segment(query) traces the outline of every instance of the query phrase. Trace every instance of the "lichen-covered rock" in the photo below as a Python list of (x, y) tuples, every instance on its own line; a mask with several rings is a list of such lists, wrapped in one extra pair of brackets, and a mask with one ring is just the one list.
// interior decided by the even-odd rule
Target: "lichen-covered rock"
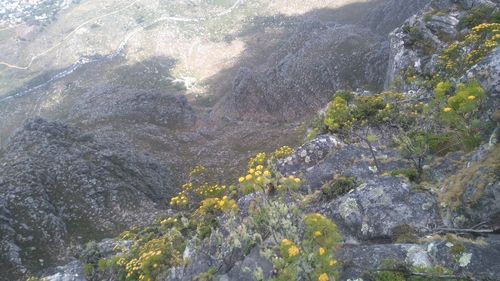
[(259, 276), (263, 278), (262, 280), (267, 280), (270, 278), (273, 268), (273, 266), (271, 262), (260, 255), (260, 250), (257, 246), (251, 250), (251, 251), (242, 261), (238, 261), (226, 275), (221, 277), (222, 281), (226, 276), (226, 280), (231, 280), (252, 281), (256, 279), (255, 276)]
[(314, 166), (326, 158), (335, 150), (342, 148), (345, 144), (338, 138), (332, 135), (321, 135), (307, 143), (296, 149), (294, 153), (282, 160), (278, 161), (277, 167), (280, 172), (285, 175), (295, 175), (301, 172), (305, 172), (309, 168)]
[(341, 270), (341, 280), (361, 278), (367, 273), (375, 274), (377, 269), (387, 269), (387, 265), (383, 265), (388, 261), (394, 263), (417, 268), (430, 270), (435, 267), (441, 267), (450, 270), (456, 274), (468, 276), (473, 276), (475, 280), (495, 280), (500, 274), (500, 264), (495, 257), (500, 254), (500, 238), (496, 236), (492, 236), (483, 240), (483, 239), (472, 242), (469, 241), (465, 242), (461, 241), (451, 242), (445, 239), (423, 244), (385, 244), (363, 245), (346, 245), (339, 250), (338, 257), (342, 261)]
[(4, 153), (0, 154), (0, 214), (2, 218), (0, 225), (1, 239), (0, 271), (8, 273), (5, 278), (27, 274), (31, 270), (54, 265), (64, 259), (68, 253), (66, 247), (73, 243), (77, 244), (113, 235), (130, 226), (147, 224), (162, 213), (162, 201), (173, 193), (174, 182), (170, 172), (157, 164), (145, 155), (135, 152), (129, 148), (121, 147), (119, 142), (113, 143), (100, 142), (93, 136), (58, 122), (51, 122), (41, 119), (35, 119), (28, 122), (11, 140)]
[[(304, 172), (304, 187), (313, 190), (320, 188), (324, 184), (332, 180), (337, 176), (353, 177), (360, 181), (364, 181), (371, 178), (379, 173), (375, 165), (369, 148), (356, 144), (352, 144), (333, 151), (322, 161)], [(391, 149), (376, 147), (375, 153), (380, 165), (380, 168), (384, 171), (390, 171), (396, 169), (408, 167), (408, 162), (398, 158), (398, 153)]]
[[(460, 19), (466, 15), (470, 9), (487, 6), (498, 9), (500, 5), (494, 1), (484, 0), (471, 1), (465, 0), (433, 0), (421, 11), (407, 20), (402, 27), (397, 28), (390, 34), (391, 50), (385, 88), (395, 87), (407, 90), (417, 90), (422, 86), (410, 81), (413, 75), (418, 75), (430, 77), (435, 74), (437, 65), (439, 52), (451, 42), (460, 38), (461, 34), (459, 28)], [(489, 75), (489, 73), (498, 73), (498, 56), (493, 53), (483, 62), (469, 71), (466, 77), (470, 78), (477, 75), (476, 79), (482, 80), (482, 85), (488, 89), (496, 86), (496, 95), (498, 95), (498, 75)], [(410, 73), (406, 72), (410, 68)]]
[(63, 266), (56, 267), (50, 271), (53, 271), (41, 279), (44, 281), (88, 281), (84, 273), (84, 266), (82, 262), (78, 260), (75, 260)]
[(361, 240), (374, 240), (391, 238), (394, 234), (394, 229), (404, 225), (408, 226), (421, 233), (426, 233), (442, 224), (438, 211), (435, 197), (428, 193), (412, 191), (408, 182), (400, 178), (390, 177), (376, 177), (364, 183), (353, 191), (333, 201), (326, 204), (320, 208), (320, 212), (326, 215), (338, 224), (343, 231), (346, 237), (353, 236)]
[(454, 227), (471, 227), (479, 224), (483, 224), (494, 229), (500, 229), (500, 184), (498, 181), (498, 166), (500, 162), (498, 144), (484, 144), (466, 157), (454, 171), (449, 171), (448, 175), (442, 183), (440, 198), (443, 216), (447, 224)]
[[(428, 260), (424, 246), (407, 244), (377, 244), (373, 245), (347, 245), (341, 248), (338, 254), (338, 258), (342, 261), (341, 272), (341, 280), (354, 280), (362, 277), (365, 272), (375, 271), (377, 269), (387, 260), (400, 261), (408, 261), (410, 265), (414, 263), (421, 264), (422, 262), (427, 262)], [(425, 253), (423, 258), (416, 256), (416, 252), (420, 254)], [(408, 255), (411, 250), (412, 254)]]
[[(396, 85), (396, 86), (405, 90), (416, 90), (419, 88), (414, 85), (404, 83), (407, 73), (404, 72), (409, 68), (413, 69), (416, 73), (426, 75), (430, 74), (434, 71), (435, 67), (437, 52), (444, 46), (446, 46), (445, 40), (453, 40), (457, 35), (456, 27), (459, 22), (459, 14), (458, 9), (451, 3), (446, 4), (446, 8), (451, 10), (449, 12), (441, 15), (435, 15), (434, 10), (440, 5), (439, 1), (432, 1), (427, 7), (407, 20), (402, 27), (396, 29), (389, 35), (390, 41), (391, 51), (385, 87), (389, 88)], [(430, 15), (429, 17), (423, 16), (426, 14)]]
[(500, 105), (500, 47), (497, 47), (487, 56), (481, 61), (470, 69), (467, 72), (461, 79), (461, 81), (465, 82), (468, 80), (474, 79), (480, 83), (486, 94), (487, 100), (488, 101), (484, 103), (488, 110), (484, 110), (486, 115), (491, 114), (491, 111), (497, 110)]

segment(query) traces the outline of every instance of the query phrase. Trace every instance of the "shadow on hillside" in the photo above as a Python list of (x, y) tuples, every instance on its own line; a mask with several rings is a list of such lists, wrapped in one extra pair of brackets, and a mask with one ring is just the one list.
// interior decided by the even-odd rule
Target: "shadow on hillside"
[[(266, 75), (280, 67), (286, 57), (291, 55), (299, 50), (301, 46), (290, 46), (285, 50), (280, 50), (284, 45), (290, 43), (296, 35), (298, 30), (305, 28), (309, 25), (314, 26), (314, 23), (318, 23), (319, 28), (311, 28), (310, 32), (320, 33), (325, 26), (352, 25), (372, 32), (374, 36), (380, 36), (381, 41), (388, 42), (388, 33), (403, 23), (405, 19), (429, 2), (429, 0), (372, 0), (372, 1), (353, 3), (337, 8), (327, 8), (314, 10), (303, 14), (290, 16), (282, 15), (263, 17), (255, 17), (238, 33), (226, 37), (234, 40), (238, 39), (244, 41), (245, 49), (238, 58), (236, 63), (232, 67), (225, 69), (208, 79), (209, 91), (219, 102), (218, 106), (224, 106), (224, 98), (234, 92), (233, 88), (239, 71), (243, 68), (250, 70), (257, 75)], [(353, 89), (360, 86), (379, 90), (383, 89), (383, 82), (373, 84), (359, 85), (350, 84), (348, 88)], [(226, 113), (222, 112), (219, 117), (227, 118)], [(332, 49), (332, 53), (338, 50)], [(395, 15), (393, 11), (399, 12)], [(379, 68), (385, 69), (383, 65)], [(370, 67), (368, 64), (363, 67)], [(267, 87), (261, 85), (257, 87)], [(332, 89), (333, 92), (338, 89)], [(383, 74), (385, 79), (385, 71)]]
[[(372, 1), (350, 4), (337, 8), (327, 8), (314, 10), (300, 15), (281, 15), (262, 17), (254, 17), (240, 32), (226, 37), (244, 41), (245, 49), (232, 67), (225, 69), (208, 79), (209, 92), (219, 100), (212, 115), (216, 119), (241, 120), (270, 121), (291, 120), (284, 117), (287, 113), (278, 113), (279, 117), (258, 117), (254, 119), (248, 115), (259, 115), (259, 109), (254, 113), (250, 113), (240, 119), (239, 113), (245, 109), (241, 108), (227, 110), (227, 100), (235, 92), (244, 97), (244, 102), (254, 102), (257, 107), (268, 107), (261, 116), (272, 115), (280, 105), (269, 105), (262, 101), (268, 91), (275, 92), (269, 98), (288, 95), (290, 99), (301, 100), (301, 95), (317, 96), (316, 101), (310, 101), (304, 111), (311, 112), (319, 109), (339, 87), (354, 90), (358, 87), (376, 90), (382, 90), (388, 59), (373, 61), (368, 60), (361, 62), (361, 56), (367, 55), (370, 50), (353, 41), (371, 33), (370, 44), (387, 42), (388, 30), (392, 30), (402, 23), (380, 18), (390, 4), (401, 6), (400, 2), (427, 2), (427, 0), (417, 1), (374, 0)], [(321, 42), (329, 39), (322, 38), (326, 29), (342, 26), (351, 25), (352, 29), (361, 30), (353, 35), (356, 39), (348, 38), (339, 44), (344, 50), (330, 50), (328, 55), (333, 56), (337, 52), (339, 57), (348, 57), (315, 62), (304, 76), (279, 76), (283, 73), (300, 72), (300, 64), (304, 65), (310, 62), (311, 56), (302, 52), (316, 43), (325, 52), (326, 45), (336, 46), (334, 42)], [(363, 71), (374, 66), (378, 67), (368, 71), (379, 73), (377, 77), (365, 77)], [(339, 69), (331, 63), (343, 59), (344, 68)], [(269, 78), (273, 79), (277, 83), (281, 83), (279, 93), (269, 80)], [(304, 61), (298, 60), (289, 60), (292, 56), (304, 57)], [(291, 118), (297, 120), (297, 116), (305, 116), (301, 113), (293, 114)], [(357, 58), (356, 55), (358, 46), (362, 46)], [(403, 18), (410, 12), (402, 10)], [(382, 55), (389, 56), (387, 47)], [(238, 104), (238, 98), (229, 103)], [(352, 65), (346, 60), (353, 60)], [(311, 70), (316, 66), (318, 71)], [(298, 61), (299, 66), (293, 68)], [(336, 83), (335, 79), (342, 82)], [(325, 55), (321, 53), (317, 56)]]

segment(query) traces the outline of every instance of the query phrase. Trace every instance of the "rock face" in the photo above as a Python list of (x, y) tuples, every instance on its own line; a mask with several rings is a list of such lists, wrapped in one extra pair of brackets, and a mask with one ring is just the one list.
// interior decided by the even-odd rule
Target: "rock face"
[(1, 173), (0, 178), (1, 242), (1, 271), (9, 273), (1, 278), (12, 278), (20, 273), (54, 264), (64, 258), (67, 252), (66, 248), (72, 242), (81, 242), (115, 234), (130, 225), (147, 223), (159, 215), (163, 199), (171, 194), (174, 184), (170, 172), (151, 161), (148, 157), (120, 147), (120, 143), (101, 143), (92, 136), (58, 122), (49, 122), (42, 119), (30, 120), (12, 139), (9, 146), (0, 156)]
[(356, 188), (356, 190), (338, 199), (333, 201), (323, 208), (321, 212), (328, 216), (339, 225), (344, 227), (347, 232), (344, 236), (351, 235), (362, 240), (369, 240), (386, 239), (394, 236), (394, 231), (397, 227), (408, 226), (421, 232), (429, 232), (433, 229), (442, 224), (438, 211), (435, 198), (431, 194), (419, 192), (414, 192), (410, 190), (410, 185), (402, 179), (389, 177), (385, 178), (375, 178), (367, 182)]
[(406, 20), (417, 12), (430, 2), (430, 0), (415, 0), (411, 1), (405, 0), (392, 0), (388, 1), (380, 1), (380, 4), (370, 11), (365, 22), (361, 23), (379, 33), (385, 36), (399, 26)]
[(191, 127), (196, 122), (196, 117), (192, 108), (187, 102), (187, 98), (183, 95), (178, 95), (156, 91), (150, 91), (143, 89), (136, 89), (124, 87), (109, 88), (92, 90), (83, 94), (79, 99), (85, 102), (79, 102), (72, 106), (70, 110), (70, 118), (74, 120), (82, 120), (85, 124), (100, 123), (109, 123), (119, 119), (123, 122), (157, 125), (171, 129)]
[(465, 82), (466, 81), (472, 78), (478, 81), (486, 92), (488, 101), (486, 102), (487, 108), (486, 114), (491, 114), (491, 112), (499, 108), (500, 104), (500, 75), (498, 75), (500, 72), (500, 47), (495, 48), (489, 55), (476, 65), (471, 68), (461, 80)]
[[(342, 248), (339, 253), (339, 258), (344, 261), (344, 265), (341, 275), (341, 280), (356, 280), (364, 275), (364, 272), (376, 269), (382, 264), (384, 260), (390, 260), (394, 262), (426, 268), (441, 266), (459, 271), (467, 274), (472, 272), (477, 280), (494, 280), (500, 271), (500, 264), (496, 262), (494, 257), (500, 253), (500, 241), (496, 238), (486, 238), (481, 243), (459, 242), (450, 242), (445, 240), (441, 240), (423, 244), (388, 244), (366, 245), (354, 245)], [(455, 245), (460, 245), (461, 251), (454, 253), (452, 249)], [(364, 265), (361, 267), (356, 265)]]
[(280, 172), (286, 175), (293, 175), (305, 171), (319, 163), (329, 156), (332, 151), (339, 150), (346, 145), (341, 140), (334, 136), (330, 135), (325, 135), (318, 137), (298, 148), (297, 148), (293, 154), (284, 159), (279, 161), (277, 166)]
[[(436, 67), (438, 52), (450, 42), (457, 39), (460, 35), (457, 27), (459, 23), (460, 18), (464, 16), (466, 11), (473, 8), (484, 6), (494, 7), (498, 9), (500, 5), (494, 1), (482, 0), (475, 1), (461, 0), (456, 1), (452, 0), (433, 0), (421, 11), (407, 20), (402, 26), (394, 30), (390, 35), (390, 57), (385, 88), (389, 88), (393, 86), (407, 90), (417, 90), (419, 86), (403, 83), (402, 78), (406, 75), (404, 71), (408, 68), (412, 68), (416, 73), (424, 76), (432, 74)], [(493, 86), (498, 84), (495, 77), (499, 75), (489, 75), (484, 72), (493, 71), (499, 69), (493, 65), (498, 65), (498, 55), (491, 54), (490, 57), (481, 62), (478, 67), (473, 67), (468, 75), (479, 74), (476, 78), (483, 81), (485, 89), (489, 90)], [(489, 81), (485, 81), (481, 76), (488, 77)], [(434, 11), (442, 11), (438, 14)], [(481, 70), (484, 70), (481, 75)]]

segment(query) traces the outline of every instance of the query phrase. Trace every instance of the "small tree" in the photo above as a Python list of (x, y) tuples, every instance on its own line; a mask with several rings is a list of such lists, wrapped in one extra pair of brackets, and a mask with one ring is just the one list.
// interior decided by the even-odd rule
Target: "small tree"
[(405, 158), (411, 161), (417, 173), (416, 178), (417, 182), (421, 180), (423, 172), (423, 168), (425, 161), (429, 155), (429, 141), (428, 139), (429, 135), (427, 132), (419, 131), (414, 131), (408, 132), (402, 131), (395, 139), (401, 154)]

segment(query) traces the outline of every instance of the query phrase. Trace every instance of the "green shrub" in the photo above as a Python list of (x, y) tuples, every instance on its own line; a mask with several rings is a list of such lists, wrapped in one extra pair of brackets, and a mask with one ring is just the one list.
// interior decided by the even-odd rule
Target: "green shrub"
[(464, 39), (451, 44), (440, 54), (438, 64), (441, 71), (452, 77), (458, 77), (462, 75), (471, 67), (477, 63), (498, 46), (500, 39), (500, 23), (482, 23), (472, 28), (470, 32), (466, 35)]
[(457, 28), (461, 30), (465, 28), (471, 28), (480, 24), (485, 23), (500, 23), (500, 12), (496, 12), (494, 8), (483, 5), (478, 7), (472, 8), (466, 16), (460, 18)]
[(217, 270), (214, 268), (212, 267), (208, 269), (207, 272), (202, 273), (194, 277), (193, 281), (217, 281), (220, 279), (216, 278), (216, 274)]
[(464, 150), (469, 151), (478, 146), (481, 140), (480, 135), (481, 123), (478, 118), (480, 114), (480, 107), (485, 98), (485, 92), (477, 81), (473, 81), (466, 84), (458, 84), (454, 95), (448, 96), (444, 96), (436, 94), (436, 99), (441, 100), (437, 102), (440, 104), (440, 110), (438, 114), (438, 120), (448, 127), (450, 134), (457, 133), (457, 141), (459, 139)]
[(381, 94), (370, 96), (354, 96), (350, 99), (350, 104), (341, 96), (335, 96), (333, 100), (328, 107), (325, 116), (324, 123), (331, 132), (342, 133), (346, 133), (350, 131), (354, 128), (359, 128), (369, 124), (376, 125), (386, 122), (393, 121), (395, 112), (394, 105), (389, 102), (394, 101), (399, 97), (390, 93)]
[(442, 134), (428, 134), (428, 142), (429, 150), (432, 155), (443, 156), (450, 152), (462, 150), (461, 140), (457, 139), (457, 134), (446, 132)]
[(347, 102), (351, 102), (353, 100), (355, 96), (354, 95), (351, 91), (340, 90), (335, 93), (335, 96), (338, 96), (345, 100)]
[(91, 278), (93, 276), (94, 272), (94, 265), (92, 264), (86, 263), (85, 265), (84, 263), (84, 267), (83, 269), (84, 273), (87, 278)]
[(410, 160), (413, 165), (415, 173), (413, 176), (410, 171), (406, 171), (409, 176), (413, 177), (413, 180), (417, 182), (421, 179), (423, 172), (423, 167), (427, 158), (429, 154), (428, 133), (420, 131), (413, 130), (408, 132), (402, 132), (394, 139), (397, 145), (402, 156), (407, 159)]
[(331, 131), (335, 132), (343, 130), (347, 130), (351, 128), (353, 120), (351, 114), (348, 104), (342, 97), (336, 96), (328, 107), (325, 116), (324, 123)]
[(418, 180), (418, 174), (416, 169), (414, 168), (404, 168), (400, 169), (397, 169), (390, 172), (391, 177), (392, 176), (396, 176), (401, 175), (405, 177), (411, 181), (414, 182)]
[(352, 114), (355, 120), (359, 120), (368, 121), (373, 118), (377, 118), (377, 121), (382, 121), (380, 116), (378, 116), (381, 111), (386, 108), (387, 103), (386, 103), (381, 95), (377, 95), (373, 96), (362, 96), (355, 99), (354, 104), (354, 108)]
[(303, 238), (299, 243), (285, 238), (281, 242), (279, 246), (279, 256), (272, 259), (274, 267), (277, 272), (276, 276), (272, 280), (276, 281), (279, 280), (315, 280), (322, 281), (337, 280), (338, 276), (337, 267), (337, 261), (335, 258), (335, 253), (337, 245), (341, 238), (335, 224), (327, 218), (317, 213), (306, 215), (303, 220)]
[(337, 177), (337, 178), (330, 182), (323, 185), (322, 190), (323, 196), (328, 200), (330, 200), (337, 197), (347, 193), (356, 187), (358, 184), (355, 179), (356, 178), (348, 177)]

